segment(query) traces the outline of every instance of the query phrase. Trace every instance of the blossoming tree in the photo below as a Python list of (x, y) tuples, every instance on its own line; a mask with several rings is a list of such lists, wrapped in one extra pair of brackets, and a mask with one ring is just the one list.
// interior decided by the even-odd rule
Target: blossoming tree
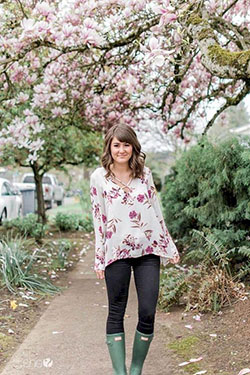
[[(196, 123), (204, 123), (204, 134), (220, 114), (229, 106), (238, 104), (249, 92), (250, 82), (250, 45), (249, 18), (247, 0), (201, 0), (197, 1), (171, 0), (49, 0), (45, 1), (29, 0), (0, 0), (0, 107), (1, 129), (0, 148), (3, 152), (7, 144), (12, 146), (14, 152), (23, 149), (27, 150), (30, 165), (37, 159), (44, 142), (42, 134), (47, 123), (52, 126), (59, 118), (64, 124), (81, 121), (83, 127), (90, 126), (95, 130), (101, 130), (118, 121), (139, 127), (142, 120), (156, 120), (162, 123), (162, 130), (171, 131), (188, 142)], [(208, 120), (206, 115), (208, 106), (214, 111)]]

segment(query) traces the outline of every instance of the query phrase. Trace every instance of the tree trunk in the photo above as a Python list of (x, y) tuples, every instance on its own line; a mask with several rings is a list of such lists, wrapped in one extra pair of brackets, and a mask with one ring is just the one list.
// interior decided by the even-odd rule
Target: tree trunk
[(39, 172), (36, 161), (31, 166), (32, 170), (33, 170), (36, 188), (37, 200), (37, 207), (38, 221), (42, 223), (42, 224), (46, 224), (47, 220), (45, 213), (45, 208), (43, 192), (42, 181), (43, 175), (40, 175)]

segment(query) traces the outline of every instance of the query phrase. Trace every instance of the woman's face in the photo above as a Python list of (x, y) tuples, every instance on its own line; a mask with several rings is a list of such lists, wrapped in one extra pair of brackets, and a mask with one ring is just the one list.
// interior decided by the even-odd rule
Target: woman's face
[(133, 148), (131, 144), (124, 142), (120, 142), (115, 136), (112, 140), (110, 148), (112, 157), (114, 161), (114, 163), (120, 163), (118, 164), (128, 163), (131, 157), (133, 152)]

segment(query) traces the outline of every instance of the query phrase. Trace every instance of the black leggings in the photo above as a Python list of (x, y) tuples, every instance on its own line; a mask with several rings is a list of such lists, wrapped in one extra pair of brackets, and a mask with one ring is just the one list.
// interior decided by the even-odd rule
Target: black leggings
[(129, 258), (117, 260), (109, 265), (105, 268), (105, 276), (109, 305), (109, 310), (106, 327), (106, 333), (111, 334), (124, 332), (124, 326), (123, 321), (127, 303), (131, 273), (131, 265), (133, 268), (134, 276), (138, 299), (138, 319), (137, 330), (142, 333), (148, 334), (152, 334), (154, 330), (154, 324), (156, 307), (159, 291), (160, 261), (160, 257), (153, 254), (149, 254), (136, 258)]

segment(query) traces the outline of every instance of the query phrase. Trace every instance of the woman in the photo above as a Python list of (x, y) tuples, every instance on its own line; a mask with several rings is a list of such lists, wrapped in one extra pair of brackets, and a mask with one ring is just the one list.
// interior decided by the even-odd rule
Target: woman
[(107, 290), (109, 306), (106, 328), (106, 339), (115, 375), (122, 375), (127, 374), (125, 359), (125, 335), (123, 321), (128, 297), (128, 293), (132, 268), (133, 270), (138, 299), (139, 320), (136, 328), (133, 347), (132, 362), (130, 368), (130, 375), (141, 375), (144, 361), (154, 334), (154, 327), (155, 313), (159, 290), (160, 264), (175, 263), (179, 261), (178, 252), (166, 228), (157, 196), (150, 169), (144, 166), (145, 154), (141, 152), (141, 146), (133, 129), (126, 125), (115, 125), (106, 133), (102, 163), (102, 167), (97, 168), (91, 175), (90, 190), (95, 232), (95, 262), (94, 269), (99, 279), (105, 279)]

